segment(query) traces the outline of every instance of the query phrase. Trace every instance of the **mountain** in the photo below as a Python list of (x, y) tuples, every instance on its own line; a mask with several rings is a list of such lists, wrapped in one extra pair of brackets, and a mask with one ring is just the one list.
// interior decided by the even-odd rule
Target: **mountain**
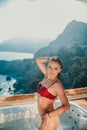
[(35, 57), (40, 56), (47, 56), (47, 55), (49, 56), (51, 54), (55, 55), (58, 54), (58, 50), (61, 48), (67, 47), (68, 48), (69, 48), (74, 45), (78, 45), (80, 46), (81, 44), (81, 47), (84, 43), (84, 46), (87, 45), (87, 23), (79, 22), (75, 20), (74, 20), (70, 22), (66, 27), (63, 32), (59, 35), (58, 36), (56, 39), (49, 43), (49, 46), (42, 48), (37, 52), (35, 53)]
[(40, 49), (34, 54), (34, 58), (33, 59), (29, 59), (12, 61), (0, 61), (0, 68), (3, 68), (1, 69), (0, 70), (0, 74), (14, 76), (12, 77), (16, 77), (17, 81), (14, 85), (15, 89), (15, 93), (20, 93), (20, 91), (21, 89), (23, 93), (30, 93), (38, 91), (36, 89), (36, 87), (38, 82), (42, 80), (44, 76), (36, 64), (36, 58), (42, 56), (46, 56), (50, 57), (55, 55), (60, 57), (63, 61), (63, 67), (62, 72), (60, 76), (60, 80), (63, 84), (65, 89), (75, 88), (86, 87), (87, 85), (87, 23), (79, 22), (74, 20), (69, 23), (61, 34), (54, 40), (49, 43), (49, 45), (44, 47)]
[(87, 75), (86, 77), (87, 69), (87, 23), (81, 22), (79, 22), (75, 20), (73, 20), (68, 24), (64, 30), (56, 39), (49, 43), (50, 44), (46, 47), (39, 49), (39, 51), (34, 54), (35, 58), (39, 57), (48, 56), (48, 57), (55, 56), (55, 55), (60, 57), (63, 61), (63, 67), (61, 79), (66, 89), (67, 88), (74, 88), (83, 87), (87, 86)]
[(48, 45), (49, 42), (46, 40), (45, 41), (37, 40), (34, 41), (20, 37), (17, 37), (10, 39), (2, 42), (0, 45), (0, 51), (5, 51), (18, 52), (33, 53), (37, 52), (39, 49), (43, 47)]

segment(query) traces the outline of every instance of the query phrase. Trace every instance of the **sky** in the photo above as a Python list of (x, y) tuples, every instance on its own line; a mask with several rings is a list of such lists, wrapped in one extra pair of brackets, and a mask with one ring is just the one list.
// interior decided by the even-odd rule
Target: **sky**
[(39, 39), (50, 39), (48, 40), (54, 39), (61, 33), (62, 33), (67, 24), (73, 20), (81, 21), (87, 23), (87, 3), (74, 0), (0, 0), (0, 42), (1, 44), (4, 40), (8, 40), (15, 37), (23, 37), (29, 39), (34, 39), (32, 40)]

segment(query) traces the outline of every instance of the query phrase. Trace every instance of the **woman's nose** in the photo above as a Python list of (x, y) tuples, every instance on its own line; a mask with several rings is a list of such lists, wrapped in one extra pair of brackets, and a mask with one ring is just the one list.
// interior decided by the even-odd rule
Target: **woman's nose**
[(51, 68), (51, 72), (55, 71), (53, 70), (55, 69)]

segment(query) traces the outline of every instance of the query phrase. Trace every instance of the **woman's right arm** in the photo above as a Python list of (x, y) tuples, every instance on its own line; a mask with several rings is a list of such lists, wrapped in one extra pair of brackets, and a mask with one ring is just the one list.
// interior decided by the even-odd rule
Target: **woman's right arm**
[(39, 57), (41, 58), (37, 58), (36, 61), (37, 64), (40, 69), (45, 76), (47, 76), (47, 68), (45, 64), (44, 63), (49, 61), (49, 58), (47, 57)]

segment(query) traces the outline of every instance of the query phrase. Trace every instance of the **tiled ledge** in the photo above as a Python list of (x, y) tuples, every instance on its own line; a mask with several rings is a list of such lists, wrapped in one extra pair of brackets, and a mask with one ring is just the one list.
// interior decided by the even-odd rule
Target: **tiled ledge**
[[(0, 107), (10, 106), (19, 105), (25, 105), (31, 103), (32, 103), (36, 100), (37, 96), (37, 93), (33, 94), (22, 94), (6, 97), (0, 98)], [(87, 99), (87, 87), (83, 88), (73, 89), (65, 90), (65, 92), (68, 98), (68, 100), (74, 100), (83, 99)]]

